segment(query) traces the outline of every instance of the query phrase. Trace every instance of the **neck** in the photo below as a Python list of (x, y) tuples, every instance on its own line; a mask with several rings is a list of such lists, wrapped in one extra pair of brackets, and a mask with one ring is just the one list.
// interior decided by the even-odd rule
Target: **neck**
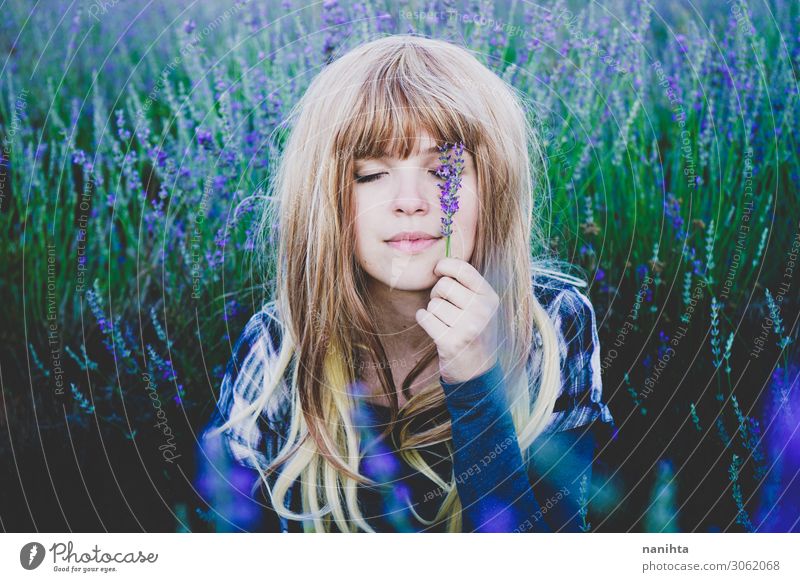
[(430, 298), (430, 289), (420, 290), (401, 290), (394, 288), (390, 288), (378, 281), (371, 279), (368, 284), (369, 298), (375, 318), (375, 327), (380, 339), (384, 346), (401, 346), (407, 349), (417, 349), (427, 343), (430, 339), (427, 333), (416, 321), (416, 310), (427, 308)]

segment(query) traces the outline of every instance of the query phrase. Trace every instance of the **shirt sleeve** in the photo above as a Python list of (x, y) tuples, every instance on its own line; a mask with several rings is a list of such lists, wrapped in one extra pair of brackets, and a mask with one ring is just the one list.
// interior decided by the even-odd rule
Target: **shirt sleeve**
[(523, 461), (510, 411), (505, 401), (503, 371), (498, 359), (490, 370), (463, 383), (447, 383), (440, 377), (452, 426), (453, 464), (456, 484), (462, 506), (462, 531), (473, 532), (551, 531), (543, 519), (536, 520), (535, 516), (541, 513), (541, 508), (535, 496)]
[(556, 327), (560, 358), (561, 386), (550, 422), (545, 429), (546, 434), (573, 429), (587, 425), (596, 419), (610, 427), (614, 427), (614, 419), (607, 405), (603, 400), (602, 383), (600, 363), (600, 347), (594, 310), (589, 299), (574, 286), (569, 285), (559, 292), (555, 299), (545, 307)]
[(586, 508), (582, 501), (591, 486), (591, 465), (597, 440), (595, 420), (613, 426), (613, 418), (606, 404), (601, 401), (602, 389), (598, 336), (594, 311), (588, 298), (571, 285), (564, 285), (545, 302), (545, 308), (556, 327), (560, 359), (561, 387), (551, 419), (540, 437), (533, 445), (537, 448), (529, 467), (524, 464), (509, 408), (505, 400), (504, 375), (498, 360), (489, 371), (464, 383), (446, 384), (440, 376), (451, 418), (456, 481), (463, 508), (464, 531), (514, 531), (521, 532), (582, 531)]
[(542, 503), (547, 520), (556, 531), (589, 531), (591, 526), (588, 520), (588, 499), (592, 497), (595, 490), (592, 481), (592, 463), (597, 443), (606, 440), (616, 427), (610, 409), (603, 400), (600, 360), (600, 350), (595, 313), (590, 300), (573, 285), (550, 281), (550, 290), (542, 295), (542, 301), (556, 329), (560, 361), (561, 386), (550, 420), (543, 433), (531, 446), (532, 453), (529, 473), (534, 489)]

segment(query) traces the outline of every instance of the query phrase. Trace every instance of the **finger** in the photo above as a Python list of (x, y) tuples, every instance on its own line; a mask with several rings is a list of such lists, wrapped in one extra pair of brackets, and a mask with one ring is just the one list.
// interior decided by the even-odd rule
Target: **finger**
[(436, 343), (445, 337), (449, 330), (449, 327), (434, 315), (424, 309), (419, 309), (415, 314), (417, 322)]
[(450, 257), (446, 257), (439, 260), (434, 269), (434, 274), (442, 276), (448, 276), (456, 280), (464, 286), (475, 293), (483, 295), (489, 295), (494, 292), (491, 286), (480, 273), (469, 263), (461, 259)]
[(452, 328), (464, 317), (465, 311), (457, 307), (448, 301), (439, 297), (435, 297), (428, 303), (427, 311), (435, 316), (447, 325)]
[(475, 302), (477, 295), (457, 281), (449, 277), (442, 277), (434, 286), (431, 291), (431, 299), (438, 297), (448, 301), (457, 307), (464, 310), (468, 309)]

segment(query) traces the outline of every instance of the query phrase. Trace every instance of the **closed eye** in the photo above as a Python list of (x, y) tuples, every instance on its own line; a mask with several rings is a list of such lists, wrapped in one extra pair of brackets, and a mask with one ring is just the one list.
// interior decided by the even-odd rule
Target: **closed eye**
[(378, 173), (364, 176), (355, 175), (355, 181), (358, 183), (367, 183), (372, 182), (378, 179), (381, 175), (385, 173), (385, 172)]
[[(363, 176), (355, 175), (355, 181), (360, 184), (373, 182), (380, 178), (380, 177), (387, 172), (379, 172), (381, 173), (372, 174)], [(429, 170), (428, 173), (438, 178), (438, 170)]]

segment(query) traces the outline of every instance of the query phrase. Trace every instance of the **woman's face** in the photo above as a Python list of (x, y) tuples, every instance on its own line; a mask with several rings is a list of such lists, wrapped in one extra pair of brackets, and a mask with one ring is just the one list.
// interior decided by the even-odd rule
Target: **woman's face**
[[(436, 263), (445, 256), (446, 240), (441, 234), (441, 219), (443, 215), (439, 200), (441, 179), (434, 174), (440, 163), (435, 141), (426, 131), (419, 135), (415, 154), (404, 160), (393, 158), (356, 160), (354, 182), (356, 245), (357, 262), (369, 276), (391, 288), (412, 291), (430, 289), (438, 278), (433, 272)], [(474, 160), (471, 154), (465, 151), (461, 187), (458, 192), (459, 208), (453, 218), (450, 240), (450, 256), (469, 261), (473, 253), (478, 217), (478, 202), (477, 181)], [(421, 232), (436, 238), (428, 241), (402, 242), (389, 240), (405, 232)]]

